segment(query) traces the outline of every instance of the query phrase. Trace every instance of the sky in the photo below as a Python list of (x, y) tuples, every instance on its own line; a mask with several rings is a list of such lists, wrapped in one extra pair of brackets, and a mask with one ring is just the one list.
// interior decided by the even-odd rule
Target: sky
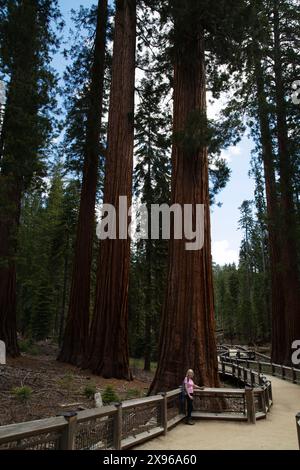
[[(236, 147), (232, 147), (223, 152), (223, 155), (226, 159), (231, 170), (231, 178), (226, 187), (217, 197), (217, 201), (221, 203), (221, 207), (213, 206), (211, 215), (212, 235), (212, 252), (214, 262), (221, 265), (228, 263), (238, 262), (239, 250), (242, 237), (242, 233), (238, 229), (238, 221), (240, 217), (239, 208), (244, 200), (254, 198), (254, 182), (250, 180), (248, 174), (250, 167), (251, 152), (253, 144), (246, 136)], [(70, 9), (76, 9), (81, 5), (88, 6), (96, 2), (94, 0), (59, 0), (61, 11), (66, 23), (65, 32), (66, 37), (71, 24), (70, 17)], [(217, 102), (212, 105), (208, 105), (208, 113), (211, 118), (216, 116), (223, 102)], [(65, 65), (62, 55), (56, 55), (53, 65), (62, 74)]]

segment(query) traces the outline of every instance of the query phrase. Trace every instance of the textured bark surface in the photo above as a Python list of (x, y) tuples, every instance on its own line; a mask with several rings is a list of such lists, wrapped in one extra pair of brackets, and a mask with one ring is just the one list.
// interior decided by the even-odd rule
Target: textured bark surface
[(258, 103), (258, 110), (260, 126), (266, 193), (267, 207), (268, 246), (270, 261), (271, 285), (271, 304), (272, 326), (272, 361), (276, 363), (281, 363), (282, 357), (281, 351), (285, 343), (285, 318), (284, 313), (285, 309), (284, 296), (284, 291), (282, 283), (281, 248), (280, 239), (281, 235), (280, 230), (280, 223), (278, 197), (275, 174), (275, 156), (273, 150), (272, 139), (267, 101), (266, 97), (264, 79), (259, 48), (258, 44), (254, 53), (255, 73)]
[(101, 125), (105, 60), (105, 54), (107, 19), (107, 0), (99, 0), (94, 59), (92, 70), (90, 97), (87, 127), (86, 145), (79, 215), (77, 230), (68, 314), (62, 347), (58, 360), (76, 365), (82, 365), (87, 352), (90, 311), (90, 278), (93, 240), (95, 227), (95, 205), (99, 159), (99, 144)]
[(0, 211), (0, 340), (5, 341), (7, 354), (14, 358), (20, 354), (17, 340), (16, 303), (16, 271), (15, 260), (17, 245), (17, 232), (19, 224), (21, 193), (20, 188), (13, 177), (6, 176), (2, 173), (0, 176), (0, 202), (1, 206)]
[[(105, 174), (104, 203), (112, 204), (116, 208), (118, 216), (119, 202), (119, 196), (127, 196), (128, 206), (131, 206), (133, 160), (134, 124), (133, 120), (134, 112), (135, 53), (136, 41), (136, 0), (117, 1), (116, 7), (115, 28), (112, 73), (112, 79), (109, 114), (108, 145)], [(128, 338), (128, 294), (130, 247), (130, 240), (116, 240), (106, 239), (101, 242), (97, 278), (96, 299), (93, 319), (91, 327), (89, 355), (87, 365), (95, 373), (108, 377), (131, 379), (129, 367)]]
[(288, 137), (287, 115), (283, 74), (283, 65), (281, 57), (281, 38), (279, 12), (276, 0), (274, 6), (274, 61), (276, 104), (277, 130), (279, 165), (280, 187), (281, 198), (280, 201), (280, 222), (282, 253), (282, 287), (284, 291), (285, 301), (285, 341), (278, 345), (278, 352), (277, 359), (280, 364), (291, 364), (292, 351), (292, 342), (300, 339), (300, 291), (297, 236), (297, 227), (296, 214), (293, 195), (292, 172), (293, 164), (291, 160)]
[[(170, 240), (169, 249), (169, 266), (166, 296), (161, 328), (158, 366), (155, 377), (150, 389), (150, 393), (168, 390), (180, 386), (188, 368), (194, 369), (196, 382), (214, 387), (219, 385), (215, 333), (210, 226), (210, 216), (208, 182), (208, 162), (207, 149), (202, 145), (196, 150), (190, 151), (176, 140), (176, 135), (185, 130), (191, 114), (197, 112), (206, 115), (206, 88), (203, 34), (192, 30), (185, 34), (180, 35), (182, 49), (175, 58), (174, 81), (174, 133), (175, 137), (172, 156), (172, 203), (182, 204), (205, 204), (205, 237), (203, 249), (196, 251), (186, 251), (185, 246), (186, 240)], [(184, 50), (189, 60), (184, 59)]]

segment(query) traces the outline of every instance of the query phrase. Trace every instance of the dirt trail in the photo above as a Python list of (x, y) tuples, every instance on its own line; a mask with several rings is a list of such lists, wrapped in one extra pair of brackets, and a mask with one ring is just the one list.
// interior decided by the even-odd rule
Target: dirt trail
[(298, 446), (296, 429), (295, 416), (300, 410), (300, 386), (278, 379), (274, 377), (270, 377), (272, 384), (274, 404), (266, 419), (260, 420), (254, 425), (244, 423), (209, 421), (196, 421), (195, 426), (189, 426), (182, 423), (168, 433), (166, 437), (159, 437), (140, 446), (136, 449), (155, 450), (297, 450)]

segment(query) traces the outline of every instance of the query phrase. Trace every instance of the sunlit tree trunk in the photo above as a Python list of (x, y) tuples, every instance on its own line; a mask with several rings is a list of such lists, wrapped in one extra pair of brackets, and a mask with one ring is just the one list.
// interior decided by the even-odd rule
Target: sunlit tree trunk
[(280, 17), (278, 9), (278, 2), (274, 1), (273, 21), (274, 33), (274, 60), (277, 131), (279, 163), (280, 189), (281, 194), (280, 205), (280, 221), (282, 252), (282, 276), (285, 299), (285, 328), (286, 338), (284, 343), (279, 346), (280, 352), (278, 359), (279, 363), (291, 364), (292, 346), (293, 341), (300, 338), (300, 293), (297, 234), (297, 223), (293, 189), (293, 166), (288, 137), (287, 114), (287, 107), (285, 99), (285, 91), (283, 70), (281, 40), (280, 21)]
[[(136, 40), (136, 4), (135, 0), (116, 1), (115, 28), (109, 115), (108, 140), (105, 174), (104, 203), (112, 204), (119, 213), (119, 196), (127, 196), (128, 208), (131, 204), (133, 163), (134, 123), (133, 121), (134, 113), (135, 56)], [(130, 251), (130, 239), (118, 240), (105, 239), (101, 242), (97, 280), (95, 307), (90, 336), (89, 355), (87, 364), (92, 371), (105, 377), (113, 377), (121, 379), (130, 379), (128, 344), (128, 294)], [(118, 222), (117, 224), (117, 238), (118, 236)]]
[[(154, 380), (150, 388), (150, 393), (163, 391), (174, 388), (181, 384), (188, 368), (194, 369), (196, 382), (214, 387), (219, 385), (216, 350), (212, 270), (208, 173), (208, 157), (205, 143), (193, 144), (194, 135), (205, 135), (206, 99), (206, 77), (204, 51), (204, 32), (193, 29), (179, 28), (180, 19), (175, 18), (175, 34), (176, 40), (174, 71), (174, 121), (173, 125), (174, 139), (172, 155), (172, 204), (193, 204), (205, 204), (204, 237), (204, 248), (196, 251), (187, 251), (185, 246), (186, 240), (170, 240), (169, 249), (169, 263), (166, 295), (161, 328), (158, 365)], [(192, 123), (198, 114), (199, 124), (191, 130)], [(186, 134), (184, 139), (179, 137)]]
[(285, 314), (284, 291), (282, 282), (281, 254), (279, 209), (275, 173), (275, 157), (273, 149), (267, 100), (265, 91), (264, 78), (259, 49), (259, 45), (257, 44), (254, 53), (255, 77), (256, 81), (258, 110), (260, 128), (266, 192), (267, 208), (268, 244), (270, 262), (271, 284), (271, 304), (272, 326), (272, 360), (277, 363), (281, 363), (285, 346)]

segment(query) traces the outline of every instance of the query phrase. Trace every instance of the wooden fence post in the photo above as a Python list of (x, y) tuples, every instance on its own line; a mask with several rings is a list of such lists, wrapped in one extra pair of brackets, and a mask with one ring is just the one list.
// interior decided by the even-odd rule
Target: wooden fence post
[(161, 411), (162, 421), (162, 426), (164, 430), (164, 436), (168, 435), (167, 434), (168, 428), (168, 416), (167, 399), (167, 395), (166, 393), (162, 393)]
[(299, 412), (296, 416), (296, 423), (297, 431), (298, 439), (299, 451), (300, 449), (300, 414)]
[(239, 363), (238, 365), (238, 378), (240, 381), (241, 377), (241, 367)]
[(272, 372), (272, 376), (275, 376), (275, 367), (273, 363), (271, 365)]
[(253, 371), (251, 370), (250, 369), (251, 383), (251, 387), (254, 387), (255, 385), (255, 375)]
[(281, 366), (281, 371), (282, 379), (285, 380), (285, 370), (284, 366)]
[(260, 375), (262, 372), (262, 366), (259, 360), (258, 363), (258, 371)]
[(268, 385), (268, 390), (269, 398), (272, 402), (273, 403), (272, 387), (272, 385), (270, 382)]
[(268, 408), (266, 402), (266, 398), (265, 391), (263, 388), (261, 391), (261, 404), (263, 412), (267, 415)]
[(270, 409), (269, 396), (268, 386), (266, 387), (264, 387), (265, 402), (266, 404), (267, 411), (271, 410)]
[(252, 388), (248, 387), (246, 387), (245, 390), (246, 405), (247, 411), (247, 415), (248, 423), (255, 424), (256, 422), (255, 405), (254, 396), (254, 392)]
[(248, 377), (247, 370), (248, 369), (243, 368), (243, 380), (246, 385), (247, 383)]
[(223, 360), (223, 358), (221, 362), (222, 368), (222, 375), (225, 376), (225, 365)]
[(115, 416), (114, 431), (114, 446), (116, 450), (121, 450), (122, 446), (122, 403), (117, 403), (119, 404), (116, 404), (117, 411)]
[(77, 426), (77, 413), (75, 412), (64, 412), (66, 413), (61, 413), (60, 416), (63, 416), (66, 420), (67, 423), (59, 440), (59, 449), (62, 450), (74, 450), (75, 448), (75, 438)]
[(297, 384), (295, 383), (297, 383), (297, 379), (296, 372), (294, 368), (292, 368), (292, 373), (293, 383)]

